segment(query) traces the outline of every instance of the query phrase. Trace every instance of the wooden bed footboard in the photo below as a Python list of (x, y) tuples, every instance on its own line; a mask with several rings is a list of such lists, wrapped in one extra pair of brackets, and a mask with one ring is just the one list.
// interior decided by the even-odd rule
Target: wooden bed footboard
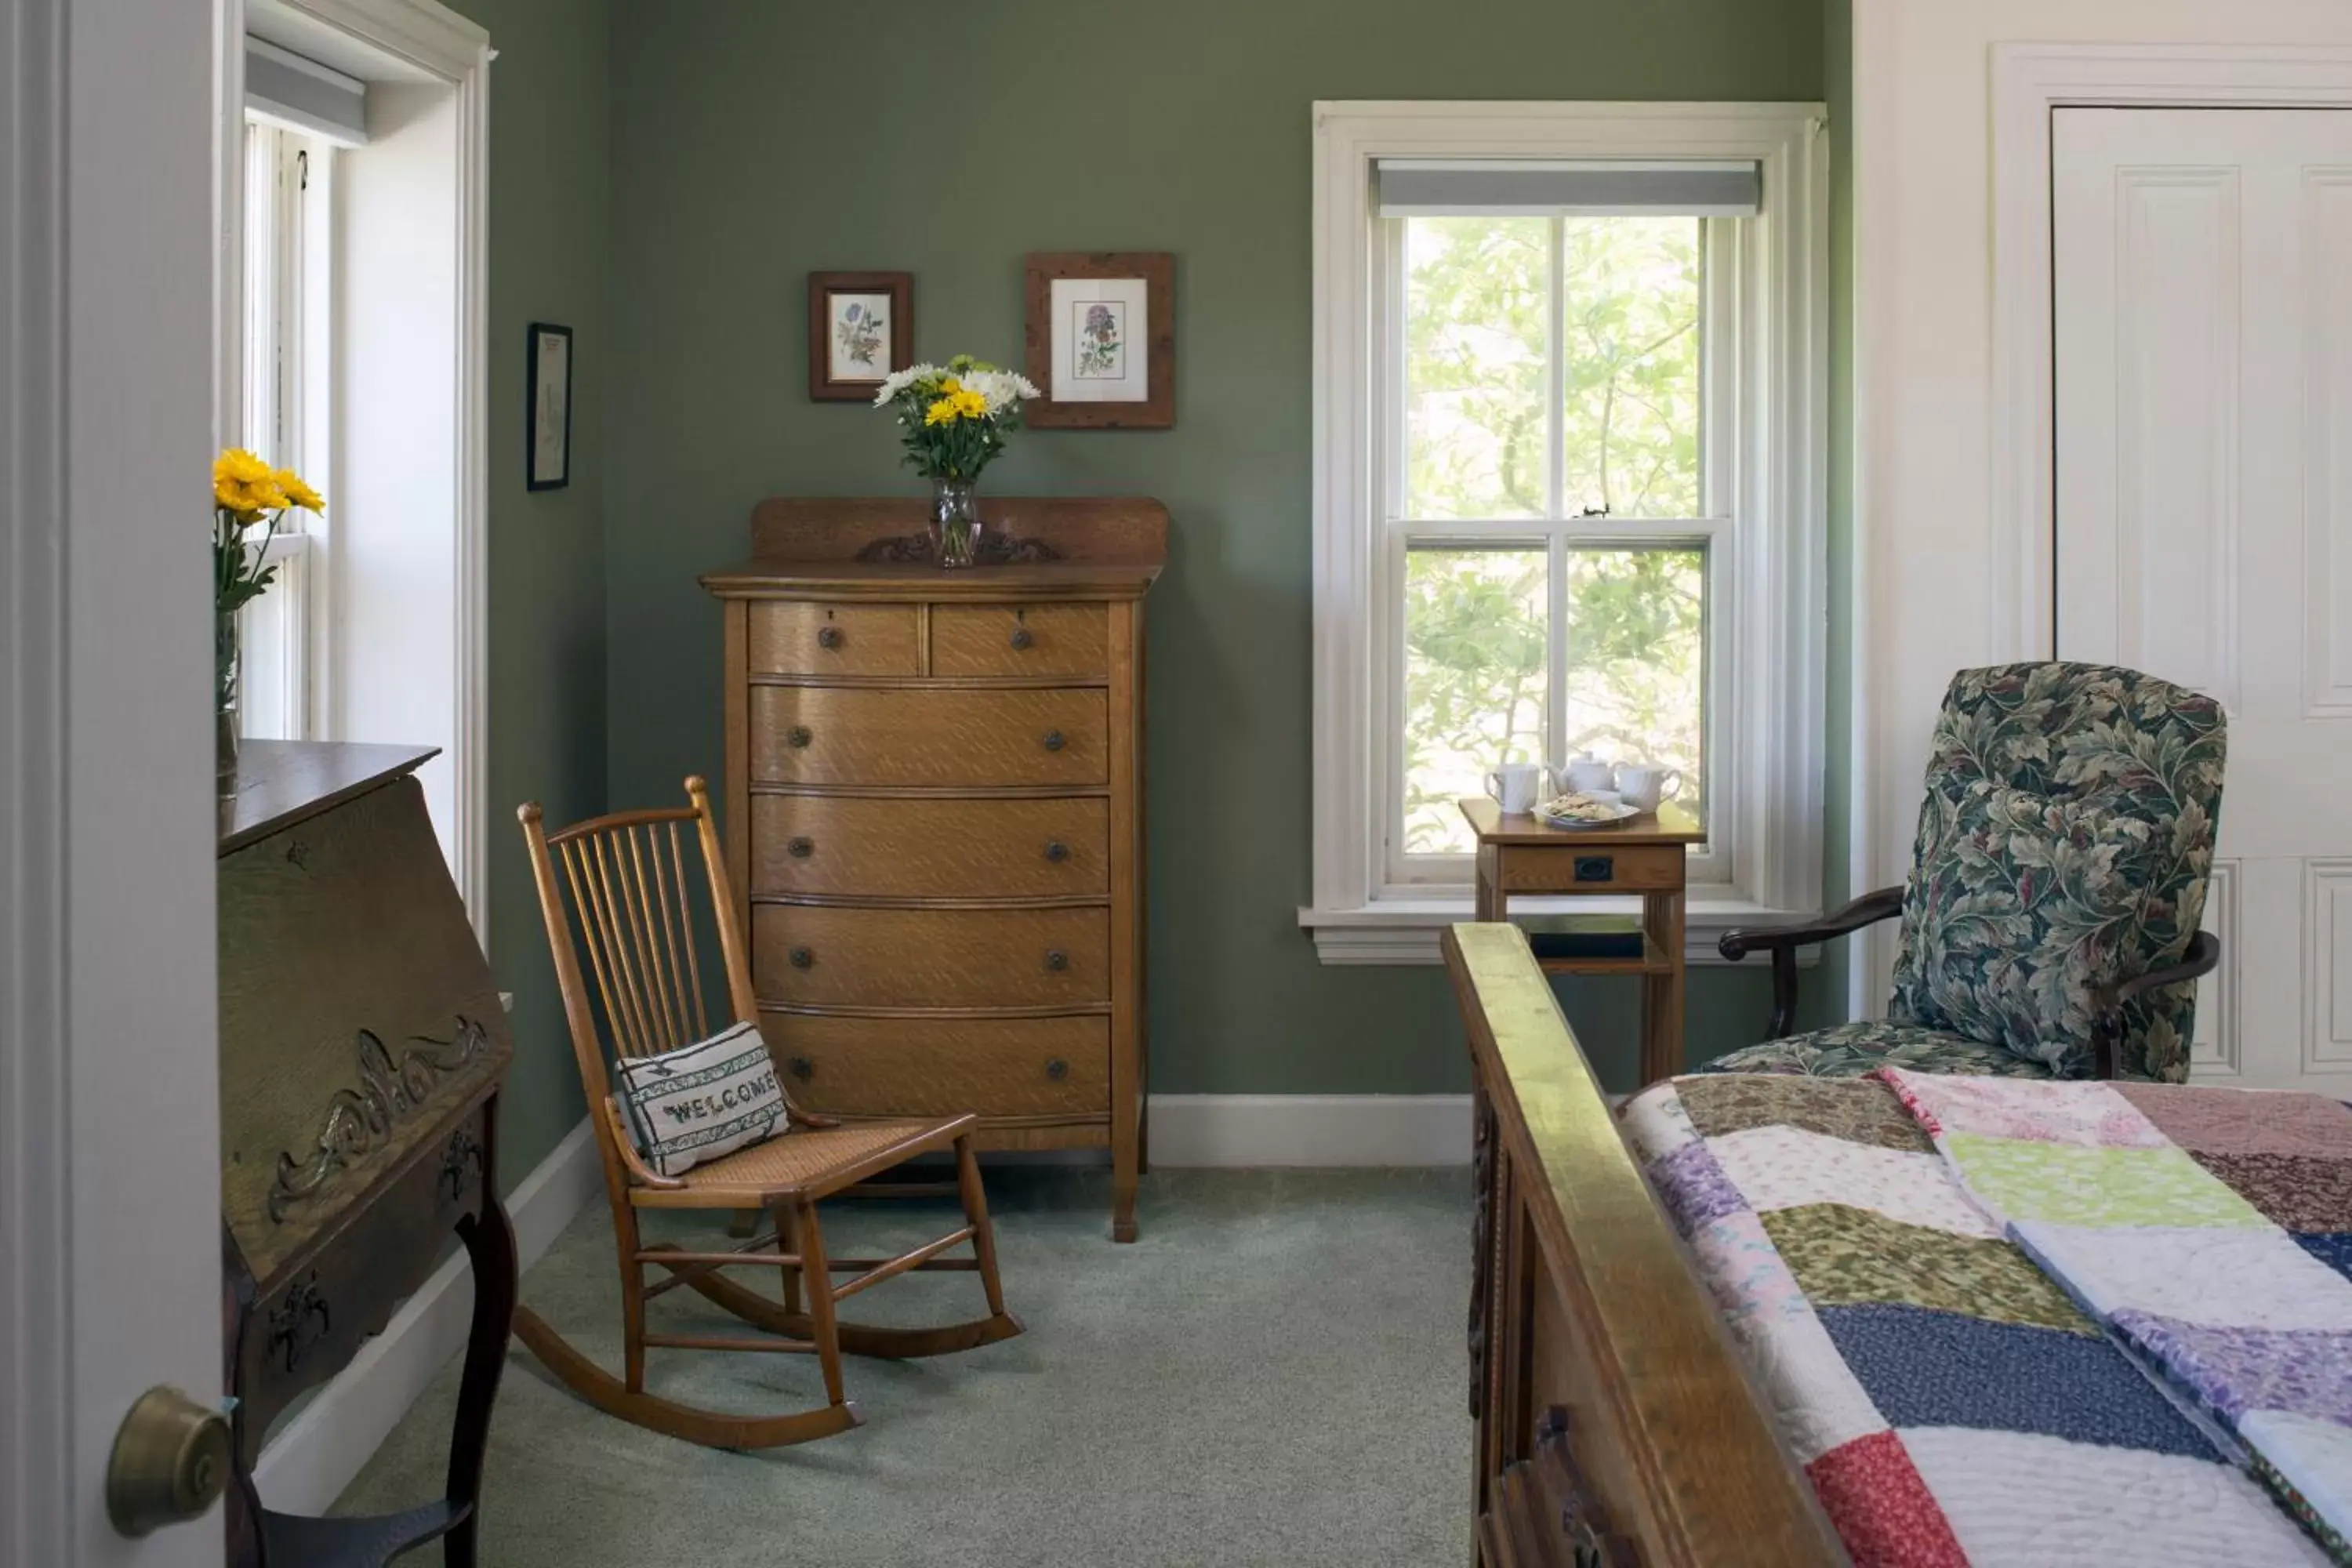
[(1843, 1563), (1847, 1557), (1746, 1372), (1703, 1284), (1621, 1136), (1607, 1101), (1521, 931), (1507, 924), (1464, 924), (1449, 929), (1443, 946), (1469, 1038), (1475, 1073), (1475, 1270), (1469, 1321), (1471, 1410), (1476, 1420), (1475, 1563), (1494, 1567), (1712, 1568)]

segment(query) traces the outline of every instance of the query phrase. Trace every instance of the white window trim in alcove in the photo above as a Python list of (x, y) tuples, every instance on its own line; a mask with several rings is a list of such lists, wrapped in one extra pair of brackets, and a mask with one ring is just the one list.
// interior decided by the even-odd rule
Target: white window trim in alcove
[[(1314, 626), (1313, 902), (1297, 912), (1326, 964), (1436, 963), (1443, 925), (1472, 917), (1468, 887), (1392, 883), (1379, 817), (1381, 639), (1378, 605), (1376, 450), (1368, 428), (1377, 352), (1371, 252), (1373, 165), (1381, 158), (1748, 159), (1760, 166), (1767, 198), (1739, 287), (1756, 376), (1738, 392), (1747, 412), (1735, 485), (1747, 531), (1731, 616), (1728, 749), (1740, 783), (1726, 836), (1735, 861), (1728, 880), (1693, 886), (1686, 926), (1692, 956), (1711, 959), (1714, 938), (1728, 925), (1799, 919), (1819, 910), (1822, 879), (1826, 607), (1828, 146), (1824, 109), (1816, 103), (1318, 102), (1313, 169)], [(1578, 900), (1576, 910), (1601, 910), (1610, 900)], [(1542, 912), (1551, 901), (1527, 899), (1527, 913)]]
[[(447, 574), (449, 648), (429, 650), (428, 669), (446, 665), (446, 701), (428, 694), (425, 705), (446, 725), (442, 735), (366, 734), (367, 718), (338, 696), (322, 704), (313, 731), (322, 738), (419, 740), (446, 745), (450, 774), (444, 847), (478, 937), (487, 943), (488, 813), (487, 769), (488, 737), (487, 544), (488, 72), (494, 52), (482, 27), (432, 0), (218, 0), (220, 24), (215, 41), (218, 242), (215, 253), (216, 426), (226, 445), (234, 437), (242, 400), (239, 265), (245, 38), (248, 32), (373, 85), (446, 89), (452, 122), (448, 140), (452, 284), (446, 342), (449, 365), (448, 532), (433, 570)], [(331, 518), (336, 510), (334, 487), (351, 443), (340, 416), (328, 480)], [(345, 585), (337, 584), (337, 622), (347, 606)], [(438, 331), (419, 352), (440, 353)]]

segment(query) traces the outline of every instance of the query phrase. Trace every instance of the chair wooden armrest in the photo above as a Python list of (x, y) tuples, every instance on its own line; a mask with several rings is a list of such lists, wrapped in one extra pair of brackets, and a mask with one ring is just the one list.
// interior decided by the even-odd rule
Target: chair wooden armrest
[(2217, 969), (2221, 952), (2220, 940), (2210, 931), (2196, 932), (2180, 961), (2094, 988), (2095, 1071), (2101, 1080), (2116, 1077), (2118, 1049), (2123, 1032), (2123, 1007), (2126, 1003), (2147, 992), (2194, 980)]
[(681, 1179), (665, 1176), (656, 1172), (644, 1162), (618, 1109), (615, 1098), (608, 1094), (603, 1098), (603, 1107), (617, 1152), (632, 1181), (638, 1184), (667, 1190), (683, 1190), (689, 1184)]
[(1905, 889), (1899, 886), (1870, 892), (1812, 921), (1781, 926), (1736, 928), (1724, 933), (1717, 945), (1723, 957), (1735, 963), (1758, 949), (1769, 952), (1772, 965), (1773, 1007), (1766, 1039), (1785, 1038), (1793, 1029), (1798, 978), (1796, 958), (1798, 949), (1842, 936), (1900, 914)]

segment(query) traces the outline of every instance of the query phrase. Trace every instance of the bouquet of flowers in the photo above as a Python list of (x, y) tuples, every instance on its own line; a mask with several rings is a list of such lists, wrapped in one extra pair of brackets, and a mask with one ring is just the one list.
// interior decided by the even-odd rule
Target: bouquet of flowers
[(929, 479), (971, 485), (1006, 445), (1006, 434), (1019, 424), (1021, 403), (1039, 395), (1038, 389), (1024, 377), (967, 355), (957, 355), (944, 368), (924, 363), (891, 374), (880, 385), (874, 405), (893, 407), (899, 421), (907, 464)]
[[(274, 583), (278, 567), (268, 559), (268, 546), (287, 512), (297, 509), (323, 514), (323, 498), (290, 469), (276, 468), (248, 450), (231, 448), (221, 452), (213, 467), (213, 546), (215, 599), (215, 705), (217, 767), (224, 781), (233, 775), (237, 748), (236, 710), (239, 695), (241, 658), (238, 634), (238, 611)], [(250, 537), (257, 528), (262, 531), (257, 543)]]
[[(214, 510), (213, 545), (215, 561), (216, 613), (228, 616), (262, 593), (275, 579), (276, 566), (267, 562), (268, 548), (286, 511), (298, 509), (322, 514), (324, 500), (290, 469), (277, 469), (249, 451), (233, 448), (223, 450), (213, 468)], [(248, 532), (257, 526), (265, 531), (257, 547), (249, 542)]]

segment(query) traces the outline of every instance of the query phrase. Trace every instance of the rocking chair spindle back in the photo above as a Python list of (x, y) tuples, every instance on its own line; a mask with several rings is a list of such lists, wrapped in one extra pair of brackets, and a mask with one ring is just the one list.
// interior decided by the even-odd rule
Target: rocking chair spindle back
[[(1020, 1333), (1023, 1325), (1004, 1309), (992, 1235), (971, 1137), (977, 1118), (844, 1121), (806, 1113), (787, 1096), (788, 1132), (668, 1177), (650, 1169), (627, 1134), (612, 1092), (607, 1060), (659, 1054), (709, 1037), (715, 1014), (707, 1005), (696, 884), (718, 946), (729, 1022), (758, 1024), (756, 997), (707, 788), (701, 777), (687, 779), (688, 807), (615, 813), (549, 833), (534, 803), (519, 811), (612, 1207), (622, 1286), (625, 1370), (617, 1378), (575, 1349), (526, 1305), (516, 1311), (515, 1335), (590, 1405), (648, 1428), (709, 1446), (746, 1448), (797, 1442), (849, 1429), (862, 1419), (844, 1394), (841, 1353), (910, 1358), (967, 1349)], [(828, 1258), (817, 1202), (919, 1154), (953, 1150), (964, 1225), (893, 1258)], [(645, 1353), (648, 1347), (814, 1353), (822, 1365), (826, 1405), (772, 1418), (723, 1415), (668, 1401), (646, 1389)], [(838, 1321), (839, 1301), (904, 1271), (946, 1269), (979, 1272), (990, 1315), (934, 1330), (883, 1329)], [(724, 1251), (689, 1250), (641, 1237), (637, 1211), (646, 1208), (770, 1212), (776, 1227)], [(646, 1303), (682, 1285), (764, 1332), (758, 1337), (650, 1333), (645, 1324)], [(725, 1278), (722, 1270), (749, 1265), (780, 1271), (781, 1301)], [(692, 834), (704, 875), (689, 875), (686, 837)], [(971, 1257), (944, 1256), (969, 1242)], [(666, 1272), (648, 1285), (648, 1266)]]

